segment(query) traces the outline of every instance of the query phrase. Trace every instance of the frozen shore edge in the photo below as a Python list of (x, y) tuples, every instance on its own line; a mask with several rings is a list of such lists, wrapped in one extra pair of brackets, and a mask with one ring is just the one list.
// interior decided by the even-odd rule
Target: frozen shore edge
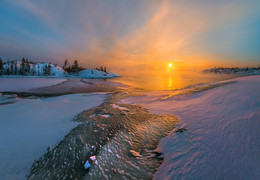
[[(127, 103), (141, 105), (149, 109), (152, 113), (176, 115), (180, 121), (175, 129), (166, 137), (161, 140), (157, 150), (163, 154), (164, 160), (162, 164), (154, 176), (154, 179), (160, 179), (164, 178), (169, 179), (187, 179), (191, 178), (200, 179), (206, 177), (210, 179), (215, 178), (222, 178), (233, 179), (240, 178), (257, 179), (260, 175), (260, 132), (258, 131), (260, 115), (260, 75), (248, 76), (224, 81), (222, 82), (236, 81), (236, 83), (229, 84), (204, 91), (184, 96), (180, 98), (177, 96), (167, 96), (166, 92), (148, 93), (144, 96), (125, 99), (121, 103)], [(180, 133), (176, 133), (177, 128), (184, 128), (187, 130)]]

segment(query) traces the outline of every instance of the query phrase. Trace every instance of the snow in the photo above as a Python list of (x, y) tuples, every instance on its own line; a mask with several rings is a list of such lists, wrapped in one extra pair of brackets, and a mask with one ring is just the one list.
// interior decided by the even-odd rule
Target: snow
[[(0, 179), (25, 179), (25, 175), (28, 173), (33, 161), (39, 159), (45, 152), (46, 154), (48, 146), (51, 149), (57, 145), (57, 144), (70, 130), (79, 124), (73, 121), (72, 122), (73, 117), (84, 110), (100, 105), (107, 96), (103, 93), (92, 93), (88, 94), (74, 94), (42, 99), (21, 99), (16, 97), (16, 102), (12, 104), (0, 105), (0, 112), (1, 116), (0, 121), (0, 146), (1, 144), (0, 153)], [(3, 94), (0, 99), (4, 96)]]
[(0, 92), (8, 91), (12, 91), (19, 92), (31, 89), (38, 88), (42, 87), (55, 85), (63, 82), (67, 80), (66, 79), (48, 78), (0, 78)]
[(121, 106), (115, 104), (111, 104), (112, 107), (117, 109), (129, 111), (129, 109), (125, 107), (121, 107)]
[[(260, 125), (260, 76), (252, 76), (235, 79), (236, 83), (230, 84), (205, 91), (181, 97), (169, 96), (174, 92), (169, 92), (165, 99), (166, 92), (148, 93), (145, 96), (125, 99), (122, 103), (138, 104), (147, 107), (151, 112), (156, 113), (171, 114), (177, 116), (179, 120), (176, 128), (166, 137), (160, 141), (157, 151), (162, 152), (164, 160), (160, 168), (154, 176), (154, 179), (259, 179), (260, 175), (260, 133), (259, 129)], [(180, 128), (187, 129), (182, 132), (176, 132)]]
[(82, 78), (98, 79), (105, 79), (109, 78), (120, 77), (120, 76), (113, 73), (107, 73), (103, 71), (96, 70), (90, 69), (86, 69), (88, 70), (83, 70), (79, 72), (79, 76)]

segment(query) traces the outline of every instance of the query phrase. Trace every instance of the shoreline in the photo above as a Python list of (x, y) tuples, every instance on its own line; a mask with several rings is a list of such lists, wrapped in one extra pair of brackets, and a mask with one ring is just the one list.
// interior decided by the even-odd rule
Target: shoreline
[[(156, 151), (161, 152), (164, 160), (159, 169), (154, 176), (154, 180), (163, 178), (170, 179), (174, 178), (181, 179), (191, 178), (200, 179), (204, 177), (211, 179), (217, 178), (238, 179), (242, 177), (246, 177), (250, 179), (256, 179), (259, 177), (260, 167), (259, 159), (260, 155), (259, 146), (260, 133), (258, 132), (260, 113), (260, 75), (251, 76), (241, 77), (220, 82), (218, 84), (231, 82), (235, 82), (212, 88), (193, 92), (195, 93), (181, 95), (177, 94), (170, 95), (170, 92), (146, 93), (146, 96), (125, 99), (120, 103), (138, 105), (148, 108), (150, 113), (176, 115), (179, 120), (177, 127), (166, 137), (161, 140)], [(179, 134), (178, 128), (183, 130)]]
[[(67, 164), (66, 167), (77, 166), (79, 175), (82, 177), (96, 177), (101, 178), (97, 175), (104, 172), (99, 167), (105, 168), (112, 165), (104, 163), (107, 162), (114, 162), (110, 159), (102, 159), (105, 157), (110, 155), (116, 163), (121, 155), (112, 154), (108, 151), (109, 147), (116, 147), (115, 152), (116, 150), (124, 147), (117, 147), (117, 141), (121, 139), (123, 141), (129, 137), (119, 133), (124, 132), (124, 126), (128, 123), (120, 125), (116, 129), (116, 131), (111, 131), (113, 126), (108, 120), (113, 120), (114, 123), (121, 122), (124, 118), (128, 118), (127, 122), (133, 118), (138, 119), (138, 113), (145, 113), (145, 116), (152, 116), (158, 118), (164, 116), (167, 118), (177, 116), (179, 122), (175, 121), (174, 125), (163, 137), (159, 139), (154, 148), (146, 150), (138, 149), (131, 151), (127, 149), (123, 151), (124, 156), (129, 155), (133, 158), (130, 162), (138, 163), (137, 159), (141, 158), (141, 161), (148, 159), (156, 164), (159, 170), (149, 174), (149, 177), (153, 177), (158, 179), (159, 176), (169, 177), (169, 175), (163, 174), (161, 168), (165, 171), (165, 163), (167, 166), (168, 159), (167, 152), (162, 148), (165, 141), (171, 137), (183, 136), (182, 134), (189, 134), (192, 128), (181, 122), (183, 118), (179, 113), (166, 111), (159, 110), (155, 110), (157, 107), (152, 105), (157, 102), (177, 101), (178, 104), (174, 103), (177, 107), (183, 101), (195, 99), (202, 94), (207, 94), (211, 92), (237, 84), (237, 80), (249, 79), (253, 76), (247, 76), (228, 80), (203, 84), (204, 85), (199, 84), (185, 89), (176, 90), (177, 94), (173, 91), (142, 92), (128, 91), (125, 87), (116, 89), (106, 98), (102, 104), (89, 110), (84, 110), (75, 116), (77, 122), (81, 121), (81, 123), (67, 133), (59, 143), (58, 145), (51, 149), (46, 153), (32, 165), (31, 173), (28, 175), (29, 179), (33, 179), (36, 177), (40, 177), (44, 174), (45, 177), (50, 177), (46, 174), (52, 174), (51, 177), (56, 177), (55, 172), (53, 172), (52, 168), (54, 164), (46, 165), (50, 162), (49, 158), (55, 155), (57, 162), (63, 164), (74, 160), (72, 159), (68, 161), (68, 159), (60, 160), (65, 157), (54, 153), (62, 152), (62, 154), (70, 153), (68, 149), (72, 148), (74, 153), (78, 150), (84, 148), (84, 146), (75, 144), (72, 146), (76, 137), (81, 137), (83, 131), (85, 132), (84, 128), (89, 128), (89, 131), (97, 135), (95, 138), (103, 138), (103, 143), (94, 146), (98, 148), (92, 148), (92, 145), (88, 145), (87, 156), (81, 154), (79, 159), (73, 163)], [(99, 89), (104, 88), (104, 81), (98, 81), (91, 79), (86, 80), (79, 79), (76, 83), (84, 84), (80, 88), (76, 90), (66, 83), (67, 81), (49, 87), (45, 87), (34, 90), (29, 90), (36, 92), (36, 97), (40, 96), (39, 92), (43, 91), (47, 89), (49, 93), (44, 93), (42, 97), (62, 96), (60, 89), (65, 85), (71, 87), (65, 90), (75, 91), (84, 90), (86, 87), (95, 86)], [(91, 167), (90, 171), (84, 170), (82, 162), (87, 160), (91, 161)], [(123, 170), (126, 176), (121, 173), (121, 170), (118, 170), (115, 177), (128, 177), (127, 170)], [(102, 166), (96, 164), (89, 159), (91, 156), (95, 156), (100, 163), (104, 161)], [(145, 104), (146, 100), (142, 99), (142, 95), (150, 96), (148, 106)], [(137, 168), (134, 172), (135, 177), (145, 177), (143, 173), (138, 175), (139, 172)], [(67, 171), (64, 165), (60, 170), (64, 172), (62, 177), (65, 177)], [(106, 85), (111, 87), (111, 89), (119, 83), (111, 84), (108, 81)], [(111, 169), (110, 171), (105, 173), (109, 177), (113, 174)], [(32, 93), (22, 94), (20, 95), (27, 97), (32, 95)], [(102, 136), (97, 134), (103, 133), (103, 131), (109, 134)], [(136, 111), (135, 109), (140, 108), (139, 105), (143, 106), (145, 109), (142, 108)], [(57, 92), (53, 94), (50, 93), (53, 89)], [(129, 102), (129, 98), (132, 98), (132, 102)], [(181, 132), (177, 134), (176, 129)], [(163, 104), (160, 109), (166, 106)], [(89, 137), (85, 137), (86, 142), (88, 138)], [(127, 129), (134, 125), (130, 125)], [(113, 107), (109, 107), (113, 104)], [(168, 103), (167, 107), (170, 107)], [(151, 108), (155, 109), (151, 111)], [(77, 148), (74, 150), (74, 146)], [(165, 159), (161, 161), (163, 157)], [(64, 143), (68, 141), (69, 143)]]

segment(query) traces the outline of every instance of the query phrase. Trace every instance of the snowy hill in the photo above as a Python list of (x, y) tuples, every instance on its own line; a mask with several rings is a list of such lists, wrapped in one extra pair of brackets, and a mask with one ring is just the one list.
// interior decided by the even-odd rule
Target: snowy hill
[(57, 65), (55, 65), (51, 63), (38, 63), (30, 62), (27, 60), (23, 59), (22, 61), (10, 61), (4, 62), (2, 66), (0, 66), (0, 75), (7, 76), (12, 76), (40, 77), (71, 77), (76, 77), (94, 79), (105, 79), (109, 78), (120, 77), (120, 76), (113, 73), (110, 73), (106, 72), (106, 68), (98, 69), (91, 69), (83, 70), (79, 72), (73, 72), (69, 73), (62, 68)]
[(67, 73), (60, 67), (51, 63), (36, 63), (25, 61), (12, 61), (8, 62), (5, 62), (3, 65), (2, 75), (11, 75), (34, 76), (40, 76), (59, 77), (64, 77)]
[(90, 69), (86, 69), (88, 70), (83, 70), (79, 72), (79, 76), (82, 78), (97, 79), (104, 79), (111, 78), (120, 77), (120, 76), (113, 73), (109, 73), (102, 71)]
[(204, 73), (208, 73), (225, 74), (232, 74), (249, 75), (256, 75), (260, 74), (260, 67), (256, 68), (223, 68), (219, 67), (221, 68), (214, 68), (203, 70)]

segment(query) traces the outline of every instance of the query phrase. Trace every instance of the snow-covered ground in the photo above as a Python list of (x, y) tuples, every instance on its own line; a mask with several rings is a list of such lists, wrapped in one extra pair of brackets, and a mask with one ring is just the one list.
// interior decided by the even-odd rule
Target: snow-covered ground
[[(158, 92), (148, 93), (143, 96), (122, 100), (122, 103), (139, 104), (144, 106), (154, 113), (160, 113), (176, 115), (179, 119), (179, 123), (177, 128), (171, 132), (168, 136), (161, 140), (157, 150), (163, 153), (164, 159), (163, 163), (154, 177), (156, 179), (259, 179), (260, 175), (260, 133), (259, 129), (260, 125), (260, 76), (252, 76), (234, 79), (238, 82), (205, 91), (182, 96), (172, 95), (175, 92)], [(188, 130), (176, 133), (176, 130), (182, 127)]]
[(55, 85), (63, 82), (67, 80), (63, 78), (59, 79), (53, 78), (13, 78), (9, 77), (11, 78), (0, 78), (0, 92), (7, 91), (14, 91), (18, 92), (36, 88)]
[(120, 76), (113, 73), (107, 73), (103, 71), (96, 70), (90, 69), (86, 69), (88, 70), (83, 70), (79, 72), (79, 76), (82, 78), (98, 79), (104, 79), (111, 78), (120, 77)]
[[(29, 169), (33, 163), (33, 161), (38, 159), (46, 152), (48, 147), (52, 148), (73, 128), (78, 124), (72, 121), (74, 116), (84, 110), (100, 105), (107, 96), (103, 93), (91, 93), (89, 94), (74, 94), (42, 99), (20, 99), (14, 96), (16, 102), (11, 104), (0, 105), (0, 179), (25, 179), (25, 175), (29, 172)], [(4, 100), (5, 102), (9, 101), (13, 101), (13, 99), (9, 97)]]

